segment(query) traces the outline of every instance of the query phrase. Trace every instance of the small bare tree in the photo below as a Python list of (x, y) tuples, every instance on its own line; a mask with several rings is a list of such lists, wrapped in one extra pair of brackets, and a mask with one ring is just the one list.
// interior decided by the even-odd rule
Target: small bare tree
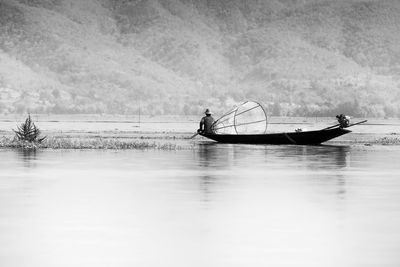
[(32, 143), (41, 143), (46, 137), (39, 138), (41, 137), (39, 137), (41, 133), (39, 129), (36, 126), (31, 119), (30, 115), (29, 114), (24, 123), (23, 123), (19, 126), (17, 126), (17, 130), (14, 130), (16, 139), (20, 141), (26, 141)]

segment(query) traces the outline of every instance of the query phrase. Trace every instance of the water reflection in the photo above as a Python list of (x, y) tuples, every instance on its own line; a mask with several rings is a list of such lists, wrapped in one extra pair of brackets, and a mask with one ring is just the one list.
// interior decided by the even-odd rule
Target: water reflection
[(306, 167), (312, 169), (331, 169), (344, 168), (348, 166), (349, 160), (349, 155), (350, 147), (346, 146), (335, 146), (324, 145), (320, 146), (279, 146), (275, 151), (274, 156), (285, 158), (291, 158), (299, 161), (305, 164)]
[(285, 177), (289, 174), (298, 179), (306, 179), (311, 185), (315, 185), (315, 190), (323, 192), (326, 191), (334, 192), (339, 198), (343, 198), (346, 192), (346, 180), (343, 173), (349, 167), (350, 161), (350, 152), (351, 148), (347, 146), (282, 146), (238, 145), (220, 144), (212, 142), (199, 144), (195, 156), (195, 160), (201, 174), (199, 177), (205, 201), (209, 199), (217, 183), (228, 180), (238, 172), (242, 172), (246, 169), (246, 177), (260, 177), (260, 179), (276, 178)]
[(288, 157), (294, 166), (300, 169), (304, 169), (308, 174), (308, 179), (312, 184), (317, 185), (316, 190), (322, 192), (329, 192), (333, 191), (339, 199), (343, 199), (346, 193), (346, 179), (344, 173), (346, 169), (350, 166), (350, 154), (351, 148), (347, 146), (335, 146), (323, 145), (321, 146), (285, 146), (281, 147), (276, 151), (275, 156), (282, 158), (282, 160), (288, 160)]
[(230, 162), (221, 158), (225, 154), (220, 151), (218, 144), (213, 142), (214, 143), (209, 143), (199, 144), (198, 148), (196, 151), (195, 158), (198, 165), (203, 170), (199, 176), (200, 188), (202, 192), (202, 202), (206, 203), (211, 201), (211, 196), (213, 192), (212, 187), (217, 181), (217, 177), (213, 171), (214, 170), (222, 165), (223, 162), (228, 163)]
[(198, 145), (198, 149), (196, 150), (197, 154), (197, 161), (200, 167), (204, 167), (206, 168), (219, 166), (220, 165), (216, 163), (221, 163), (222, 158), (223, 154), (220, 150), (219, 144), (212, 142), (214, 143), (202, 143)]
[(267, 145), (263, 146), (257, 145), (238, 145), (220, 144), (213, 142), (208, 143), (202, 143), (198, 145), (196, 160), (199, 167), (212, 168), (225, 168), (231, 166), (240, 165), (243, 161), (252, 164), (256, 164), (260, 161), (268, 165), (274, 160), (280, 159), (285, 161), (289, 161), (301, 163), (305, 167), (312, 169), (334, 169), (347, 167), (349, 163), (350, 147), (346, 146), (331, 146), (327, 145), (321, 146), (299, 146), (283, 145), (285, 146)]
[(37, 165), (37, 158), (39, 153), (37, 150), (33, 149), (17, 149), (16, 151), (15, 149), (18, 158), (19, 158), (21, 163), (24, 168), (35, 168)]

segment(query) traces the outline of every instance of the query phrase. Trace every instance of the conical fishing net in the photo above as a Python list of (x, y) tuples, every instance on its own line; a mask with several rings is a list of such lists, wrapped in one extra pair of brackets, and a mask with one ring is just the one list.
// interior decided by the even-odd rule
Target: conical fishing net
[(247, 101), (228, 112), (216, 121), (213, 125), (213, 129), (215, 134), (262, 134), (266, 133), (267, 125), (267, 117), (264, 109), (258, 102)]

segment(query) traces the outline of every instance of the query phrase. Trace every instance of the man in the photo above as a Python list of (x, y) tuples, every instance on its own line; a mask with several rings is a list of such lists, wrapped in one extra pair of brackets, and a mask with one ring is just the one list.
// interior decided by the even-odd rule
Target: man
[(343, 114), (339, 114), (341, 115), (337, 115), (336, 118), (337, 118), (340, 125), (340, 128), (345, 128), (349, 127), (350, 123), (350, 117)]
[(214, 122), (214, 120), (212, 116), (211, 116), (212, 114), (209, 109), (206, 109), (205, 114), (206, 116), (203, 117), (200, 122), (200, 127), (198, 131), (199, 133), (210, 134), (214, 134), (213, 129), (212, 131), (212, 126)]

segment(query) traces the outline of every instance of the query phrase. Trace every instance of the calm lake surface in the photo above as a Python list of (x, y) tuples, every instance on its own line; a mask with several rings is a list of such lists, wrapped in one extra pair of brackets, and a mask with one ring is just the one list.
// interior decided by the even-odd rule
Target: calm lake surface
[(18, 266), (252, 266), (400, 266), (400, 147), (294, 146), (265, 146), (229, 145), (198, 142), (193, 149), (178, 151), (139, 150), (131, 151), (59, 151), (45, 150), (34, 152), (11, 150), (0, 150), (0, 265), (9, 267)]

